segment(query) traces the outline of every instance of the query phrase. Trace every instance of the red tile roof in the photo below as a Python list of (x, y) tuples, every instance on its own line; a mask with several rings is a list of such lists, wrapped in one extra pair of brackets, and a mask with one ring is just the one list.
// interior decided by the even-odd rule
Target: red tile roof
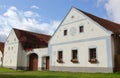
[(15, 32), (17, 36), (17, 37), (21, 43), (24, 49), (26, 49), (33, 48), (31, 49), (35, 48), (39, 48), (48, 47), (48, 42), (51, 37), (51, 36), (43, 34), (34, 33), (29, 31), (22, 30), (13, 28), (13, 29)]
[(4, 43), (2, 42), (0, 42), (0, 49), (3, 54), (4, 51)]
[(120, 24), (115, 23), (110, 21), (96, 16), (89, 13), (83, 11), (77, 8), (76, 9), (78, 10), (89, 17), (90, 18), (95, 21), (102, 26), (108, 30), (114, 32), (112, 33), (120, 34)]

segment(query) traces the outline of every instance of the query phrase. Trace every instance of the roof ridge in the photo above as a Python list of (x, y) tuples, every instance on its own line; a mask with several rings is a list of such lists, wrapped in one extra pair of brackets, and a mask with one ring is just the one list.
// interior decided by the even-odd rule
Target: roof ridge
[(46, 34), (34, 32), (33, 31), (25, 30), (21, 29), (13, 28), (13, 30), (17, 30), (26, 32), (36, 34), (40, 35), (51, 36)]

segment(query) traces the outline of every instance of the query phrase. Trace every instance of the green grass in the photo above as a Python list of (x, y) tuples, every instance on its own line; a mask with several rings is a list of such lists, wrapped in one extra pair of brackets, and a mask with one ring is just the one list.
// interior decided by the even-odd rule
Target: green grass
[(31, 71), (18, 71), (4, 68), (0, 68), (0, 78), (120, 78), (120, 73), (76, 73), (64, 72), (60, 72), (46, 71), (35, 71), (37, 72)]

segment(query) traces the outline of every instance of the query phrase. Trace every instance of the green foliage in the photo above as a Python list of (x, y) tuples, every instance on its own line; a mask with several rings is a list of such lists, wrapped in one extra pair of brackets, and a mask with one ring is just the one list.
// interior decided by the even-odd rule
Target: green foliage
[(120, 78), (120, 73), (79, 73), (65, 72), (60, 72), (46, 71), (35, 71), (37, 72), (31, 71), (19, 71), (21, 70), (18, 71), (4, 68), (0, 68), (0, 78)]

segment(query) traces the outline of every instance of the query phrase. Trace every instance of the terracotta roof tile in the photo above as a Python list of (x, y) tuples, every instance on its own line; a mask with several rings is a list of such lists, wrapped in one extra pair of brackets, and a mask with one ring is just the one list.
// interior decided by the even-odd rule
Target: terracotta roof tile
[(108, 30), (114, 32), (112, 33), (120, 34), (120, 24), (115, 23), (111, 21), (98, 17), (89, 13), (88, 13), (76, 8), (78, 10), (89, 17), (90, 18), (95, 21), (102, 26)]
[(35, 48), (39, 48), (48, 47), (48, 42), (51, 37), (51, 36), (43, 34), (34, 33), (29, 31), (22, 30), (13, 28), (13, 30), (14, 30), (16, 34), (24, 49), (33, 48), (31, 49)]
[(0, 49), (3, 54), (4, 51), (4, 43), (2, 42), (0, 42)]

